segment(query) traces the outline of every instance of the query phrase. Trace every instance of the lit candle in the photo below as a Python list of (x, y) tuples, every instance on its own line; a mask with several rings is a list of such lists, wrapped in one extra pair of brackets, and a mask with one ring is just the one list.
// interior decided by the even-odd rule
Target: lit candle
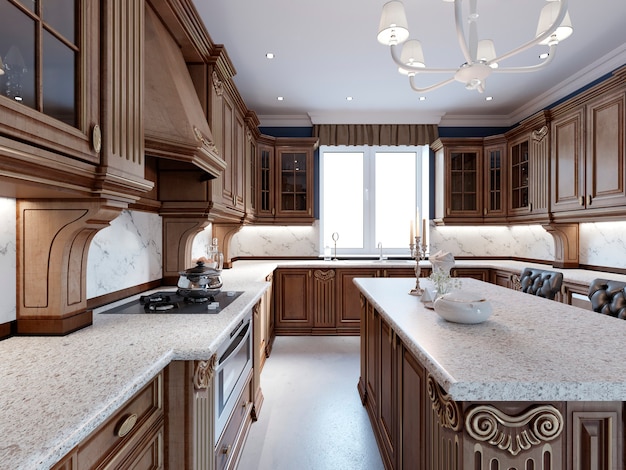
[(412, 219), (410, 222), (410, 244), (414, 244), (415, 243), (414, 234), (414, 222)]
[(422, 242), (425, 246), (426, 243), (427, 231), (427, 223), (426, 219), (422, 219), (422, 236), (423, 238)]

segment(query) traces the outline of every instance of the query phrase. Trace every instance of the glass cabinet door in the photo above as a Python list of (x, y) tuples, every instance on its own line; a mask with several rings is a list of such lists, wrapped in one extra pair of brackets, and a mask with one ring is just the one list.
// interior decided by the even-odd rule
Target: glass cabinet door
[(511, 190), (511, 206), (512, 210), (526, 208), (529, 206), (529, 148), (528, 141), (524, 141), (511, 146), (511, 182), (510, 186)]
[(506, 217), (505, 179), (506, 169), (505, 165), (506, 157), (506, 142), (485, 146), (485, 184), (484, 217)]
[(273, 181), (273, 165), (274, 154), (273, 147), (263, 145), (259, 145), (258, 150), (258, 180), (258, 190), (257, 213), (259, 215), (274, 215)]
[(280, 203), (279, 212), (298, 211), (307, 211), (308, 184), (307, 179), (307, 152), (280, 152)]
[(468, 149), (466, 150), (451, 150), (449, 153), (449, 166), (448, 205), (447, 212), (449, 216), (458, 215), (465, 215), (472, 216), (481, 215), (482, 207), (482, 199), (480, 179), (482, 175), (480, 171), (480, 164), (481, 152), (478, 150)]

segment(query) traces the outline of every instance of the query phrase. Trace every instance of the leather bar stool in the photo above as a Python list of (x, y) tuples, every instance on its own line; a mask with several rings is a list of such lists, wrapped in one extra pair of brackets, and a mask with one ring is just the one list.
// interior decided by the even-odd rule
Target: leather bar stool
[(521, 291), (523, 292), (553, 300), (558, 292), (560, 292), (563, 279), (563, 274), (559, 272), (530, 268), (526, 268), (521, 272), (520, 281)]
[(589, 287), (588, 296), (592, 305), (592, 309), (596, 312), (622, 319), (626, 319), (626, 283), (622, 282), (598, 278), (593, 280)]

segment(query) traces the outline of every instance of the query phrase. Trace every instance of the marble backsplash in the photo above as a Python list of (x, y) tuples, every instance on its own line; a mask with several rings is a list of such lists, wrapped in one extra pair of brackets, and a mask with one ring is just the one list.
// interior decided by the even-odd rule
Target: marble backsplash
[[(162, 231), (161, 218), (156, 214), (134, 211), (123, 211), (109, 226), (96, 234), (89, 248), (87, 275), (87, 296), (92, 298), (162, 278)], [(499, 226), (450, 227), (430, 225), (429, 236), (430, 252), (441, 250), (448, 251), (459, 257), (499, 257), (504, 255), (549, 262), (554, 258), (554, 243), (551, 235), (538, 225), (505, 227)], [(244, 226), (231, 240), (230, 257), (319, 257), (319, 225), (311, 226)], [(626, 222), (580, 223), (580, 264), (626, 269)], [(0, 324), (16, 319), (16, 226), (15, 199), (0, 199), (0, 267), (0, 281), (5, 288), (5, 295), (0, 296)], [(211, 238), (210, 226), (195, 238), (191, 255), (195, 258), (203, 255)]]
[(0, 283), (3, 287), (3, 295), (0, 296), (0, 324), (15, 320), (16, 316), (16, 203), (14, 199), (0, 198)]

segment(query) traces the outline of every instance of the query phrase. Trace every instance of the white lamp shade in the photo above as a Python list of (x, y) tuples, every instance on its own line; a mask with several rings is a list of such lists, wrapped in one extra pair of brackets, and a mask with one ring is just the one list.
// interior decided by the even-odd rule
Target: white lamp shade
[(377, 38), (379, 42), (385, 45), (392, 45), (404, 42), (409, 37), (408, 25), (403, 4), (400, 0), (393, 0), (385, 4), (382, 11)]
[[(477, 60), (480, 61), (488, 62), (496, 58), (495, 46), (493, 41), (489, 39), (485, 39), (479, 41), (477, 45)], [(498, 68), (498, 63), (489, 64), (491, 68)]]
[[(536, 38), (547, 31), (557, 18), (560, 8), (560, 1), (550, 1), (542, 8), (536, 33)], [(559, 42), (565, 39), (571, 35), (573, 31), (572, 24), (568, 12), (566, 12), (561, 24), (557, 27), (553, 34), (541, 42), (542, 45), (548, 45), (555, 40)]]
[(409, 40), (404, 43), (402, 48), (401, 57), (401, 62), (407, 65), (417, 67), (425, 67), (425, 64), (422, 46), (419, 40)]

